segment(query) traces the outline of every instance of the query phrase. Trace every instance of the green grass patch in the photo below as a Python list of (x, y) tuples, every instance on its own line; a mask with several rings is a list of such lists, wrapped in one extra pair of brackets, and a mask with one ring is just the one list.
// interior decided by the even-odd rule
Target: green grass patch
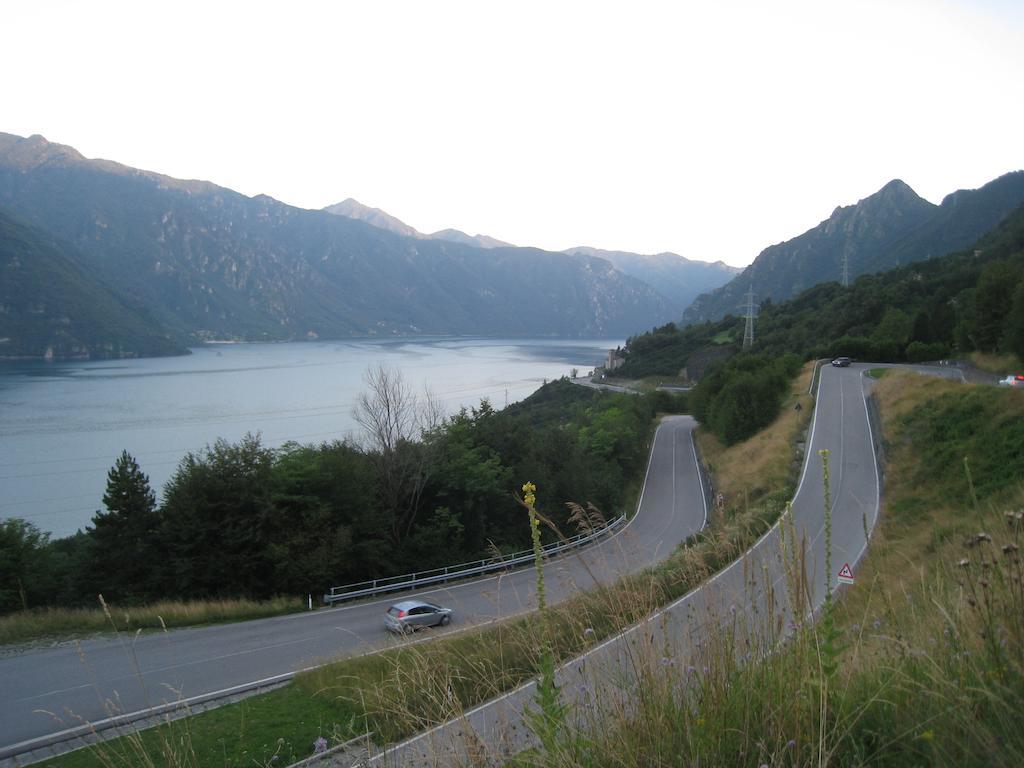
[(342, 741), (354, 724), (352, 714), (337, 702), (310, 697), (305, 689), (289, 686), (267, 694), (244, 699), (237, 703), (175, 720), (169, 720), (162, 725), (65, 754), (37, 764), (65, 768), (94, 768), (98, 766), (222, 766), (226, 768), (250, 768), (254, 766), (288, 765), (310, 755), (318, 737)]
[(887, 368), (874, 368), (867, 371), (867, 375), (875, 379), (881, 379), (887, 375), (893, 369)]
[(913, 497), (971, 506), (976, 498), (983, 501), (997, 495), (1024, 477), (1024, 393), (978, 385), (959, 385), (956, 389), (938, 395), (923, 405), (900, 417), (895, 425), (894, 440), (914, 444), (917, 459), (911, 480), (921, 488)]
[(732, 330), (724, 330), (714, 335), (711, 339), (711, 343), (715, 345), (724, 345), (733, 343), (734, 337)]

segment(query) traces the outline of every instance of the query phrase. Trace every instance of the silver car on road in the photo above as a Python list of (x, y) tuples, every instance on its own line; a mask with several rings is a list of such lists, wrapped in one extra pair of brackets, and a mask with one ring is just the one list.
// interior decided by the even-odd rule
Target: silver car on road
[(450, 622), (452, 609), (439, 606), (428, 602), (416, 600), (407, 600), (395, 604), (390, 607), (385, 615), (385, 625), (387, 629), (393, 632), (404, 634), (426, 626), (445, 626)]

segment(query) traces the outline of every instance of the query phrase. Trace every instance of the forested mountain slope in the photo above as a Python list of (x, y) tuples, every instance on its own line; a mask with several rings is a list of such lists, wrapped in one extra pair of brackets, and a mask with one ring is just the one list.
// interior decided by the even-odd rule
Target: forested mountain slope
[(965, 248), (994, 227), (1024, 201), (1024, 170), (1005, 175), (976, 190), (961, 190), (946, 197), (938, 207), (921, 198), (902, 181), (894, 180), (877, 192), (854, 205), (837, 208), (829, 218), (816, 227), (789, 241), (768, 247), (739, 275), (723, 287), (698, 297), (683, 315), (683, 324), (716, 320), (728, 314), (741, 314), (747, 291), (753, 289), (755, 302), (784, 300), (821, 283), (842, 280), (844, 257), (848, 267), (849, 278), (939, 256)]
[(147, 314), (143, 307), (134, 306), (99, 283), (79, 266), (81, 259), (74, 249), (45, 233), (23, 224), (0, 210), (0, 358), (71, 358), (126, 357), (180, 354), (185, 351), (180, 339), (171, 338)]

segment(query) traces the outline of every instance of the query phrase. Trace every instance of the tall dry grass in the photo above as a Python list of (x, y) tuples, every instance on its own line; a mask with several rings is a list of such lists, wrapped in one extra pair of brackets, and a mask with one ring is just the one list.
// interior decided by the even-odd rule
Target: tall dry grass
[(972, 352), (969, 357), (971, 363), (980, 369), (993, 373), (1002, 375), (1021, 372), (1024, 367), (1024, 363), (1014, 354), (997, 355), (988, 353)]
[[(858, 573), (858, 581), (818, 623), (797, 626), (783, 645), (776, 645), (768, 628), (779, 618), (768, 615), (715, 623), (690, 657), (657, 658), (665, 651), (651, 647), (641, 667), (657, 671), (641, 678), (638, 688), (604, 698), (629, 705), (600, 708), (562, 750), (531, 754), (531, 764), (558, 766), (659, 766), (663, 765), (850, 766), (1018, 766), (1024, 764), (1024, 577), (1020, 549), (1024, 542), (1024, 484), (1018, 479), (978, 500), (969, 471), (971, 461), (944, 467), (920, 442), (935, 437), (909, 426), (926, 412), (939, 409), (951, 416), (936, 428), (950, 430), (949, 441), (966, 440), (980, 428), (1006, 445), (1005, 461), (1021, 461), (1013, 440), (987, 422), (965, 429), (957, 402), (978, 396), (970, 388), (933, 379), (896, 375), (879, 388), (890, 462), (882, 524)], [(1019, 405), (1012, 393), (983, 393), (1006, 401), (992, 411), (966, 410), (976, 418), (1000, 419)], [(798, 555), (787, 557), (790, 600), (801, 601), (800, 584), (806, 579)], [(970, 490), (968, 506), (951, 500), (950, 485), (961, 483)], [(906, 514), (909, 496), (928, 507), (929, 515)], [(836, 637), (827, 637), (827, 623), (832, 623)], [(936, 478), (934, 483), (921, 483), (922, 474)]]
[(699, 429), (696, 435), (702, 458), (714, 477), (716, 489), (724, 494), (726, 505), (737, 508), (760, 504), (769, 496), (777, 503), (784, 503), (794, 489), (801, 465), (801, 457), (795, 450), (796, 444), (801, 441), (813, 415), (813, 397), (807, 394), (814, 368), (814, 363), (807, 363), (794, 380), (779, 415), (771, 425), (746, 441), (727, 448), (709, 430)]
[(162, 601), (140, 606), (121, 607), (111, 604), (109, 619), (102, 607), (91, 609), (40, 608), (17, 612), (0, 617), (0, 644), (24, 643), (42, 639), (61, 639), (114, 631), (127, 632), (239, 621), (297, 612), (306, 609), (306, 603), (299, 597), (279, 597), (268, 600), (229, 599), (198, 601)]

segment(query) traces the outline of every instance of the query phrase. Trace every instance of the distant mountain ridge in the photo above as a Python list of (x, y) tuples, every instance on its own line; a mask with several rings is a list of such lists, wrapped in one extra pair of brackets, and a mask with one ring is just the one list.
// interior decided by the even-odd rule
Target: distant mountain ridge
[(721, 261), (709, 262), (688, 259), (672, 252), (644, 255), (630, 252), (606, 250), (584, 246), (579, 246), (563, 251), (570, 254), (601, 258), (610, 262), (620, 271), (646, 282), (671, 301), (680, 313), (701, 293), (712, 290), (724, 284), (742, 270), (730, 266)]
[(684, 325), (718, 319), (728, 314), (740, 314), (748, 290), (753, 290), (757, 304), (767, 299), (775, 301), (789, 298), (819, 283), (841, 280), (843, 259), (845, 255), (851, 281), (859, 275), (885, 270), (906, 263), (943, 255), (968, 246), (996, 225), (1024, 201), (1024, 170), (1006, 174), (976, 190), (962, 190), (947, 196), (939, 207), (921, 198), (902, 180), (893, 180), (877, 192), (853, 205), (837, 207), (829, 218), (810, 230), (788, 241), (764, 249), (752, 263), (726, 285), (698, 297), (683, 313)]
[[(71, 148), (34, 136), (27, 139), (0, 133), (0, 208), (67, 245), (69, 259), (114, 299), (130, 307), (144, 307), (148, 317), (168, 338), (190, 340), (277, 340), (413, 334), (456, 334), (587, 337), (626, 336), (673, 318), (671, 304), (645, 284), (614, 269), (607, 261), (525, 248), (500, 247), (485, 249), (442, 240), (423, 240), (392, 233), (350, 218), (292, 207), (264, 195), (250, 198), (209, 182), (180, 180), (102, 160), (88, 160)], [(103, 347), (88, 342), (90, 354), (102, 355)], [(32, 290), (29, 282), (18, 282), (11, 290)]]
[[(668, 300), (679, 314), (701, 293), (721, 286), (740, 270), (720, 261), (712, 263), (688, 259), (670, 252), (648, 255), (619, 251), (606, 250), (585, 246), (579, 246), (561, 251), (569, 255), (603, 259), (613, 265), (618, 271), (643, 281)], [(456, 229), (446, 229), (430, 234), (424, 234), (397, 218), (378, 208), (366, 206), (351, 197), (339, 203), (323, 208), (327, 212), (362, 221), (391, 232), (421, 239), (439, 239), (485, 248), (512, 247), (509, 243), (481, 234), (470, 236)]]
[(379, 228), (409, 237), (449, 241), (482, 248), (515, 247), (511, 244), (486, 235), (479, 234), (472, 236), (456, 229), (449, 228), (425, 235), (397, 218), (380, 209), (367, 206), (352, 198), (348, 198), (342, 202), (323, 208), (325, 212), (365, 222)]

